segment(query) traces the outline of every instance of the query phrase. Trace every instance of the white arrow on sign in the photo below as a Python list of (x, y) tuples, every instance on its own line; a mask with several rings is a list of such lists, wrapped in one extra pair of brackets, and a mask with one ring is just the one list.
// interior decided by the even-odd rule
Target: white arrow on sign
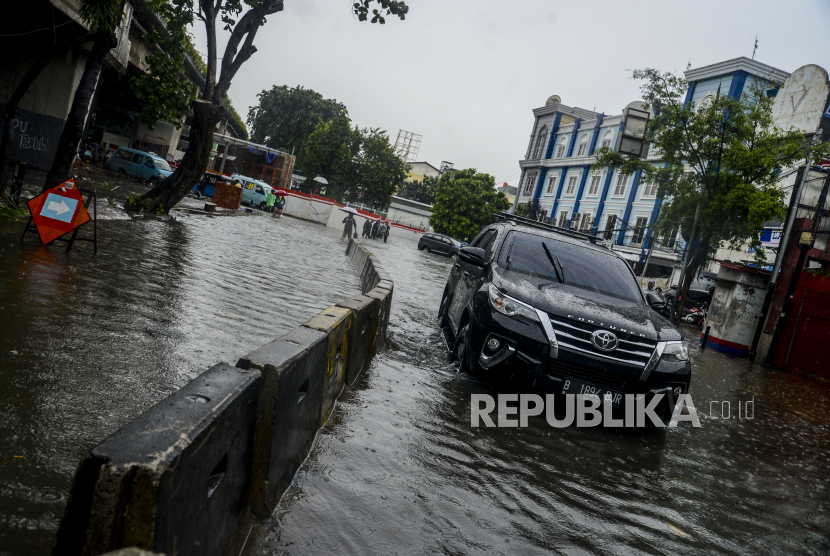
[(48, 210), (53, 211), (60, 215), (70, 210), (68, 206), (66, 205), (64, 201), (60, 201), (60, 204), (53, 201), (50, 201), (47, 208)]

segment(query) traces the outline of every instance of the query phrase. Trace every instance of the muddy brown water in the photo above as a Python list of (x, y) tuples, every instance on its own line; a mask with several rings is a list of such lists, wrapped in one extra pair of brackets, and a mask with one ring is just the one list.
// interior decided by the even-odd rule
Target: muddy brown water
[[(470, 428), (470, 394), (497, 393), (493, 385), (457, 373), (446, 361), (434, 318), (452, 261), (416, 250), (413, 242), (382, 243), (367, 242), (395, 281), (389, 336), (391, 350), (376, 358), (344, 397), (272, 518), (252, 530), (246, 546), (247, 555), (558, 554), (827, 554), (830, 549), (830, 387), (819, 380), (766, 370), (716, 352), (692, 348), (693, 382), (691, 393), (701, 415), (701, 427), (645, 432), (591, 429), (552, 429), (542, 418), (532, 418), (527, 429)], [(738, 405), (754, 399), (753, 419), (738, 418)], [(687, 340), (695, 347), (698, 334), (686, 329)]]
[(98, 254), (93, 257), (91, 245), (78, 242), (68, 256), (63, 245), (42, 248), (32, 234), (21, 244), (18, 240), (25, 222), (0, 219), (0, 502), (0, 555), (48, 554), (51, 549), (75, 468), (87, 450), (220, 360), (234, 364), (239, 357), (299, 325), (324, 308), (359, 292), (359, 281), (343, 255), (345, 248), (336, 232), (300, 220), (259, 216), (220, 217), (188, 216), (130, 218), (118, 209), (119, 197), (101, 191)]

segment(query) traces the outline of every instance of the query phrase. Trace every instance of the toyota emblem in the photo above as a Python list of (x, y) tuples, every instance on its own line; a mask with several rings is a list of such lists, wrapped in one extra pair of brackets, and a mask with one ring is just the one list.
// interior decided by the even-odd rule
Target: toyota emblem
[(618, 345), (618, 339), (616, 335), (609, 331), (603, 330), (597, 330), (592, 334), (591, 339), (596, 348), (603, 351), (612, 351), (616, 349)]

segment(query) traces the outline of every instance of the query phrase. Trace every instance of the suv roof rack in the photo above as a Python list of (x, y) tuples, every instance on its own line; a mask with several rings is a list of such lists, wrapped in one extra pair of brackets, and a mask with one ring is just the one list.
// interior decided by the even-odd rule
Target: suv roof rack
[(560, 234), (577, 239), (587, 240), (596, 245), (602, 240), (592, 235), (563, 228), (541, 222), (531, 219), (504, 212), (499, 212), (494, 214), (498, 221), (505, 221), (515, 225), (519, 224), (524, 226), (533, 227)]

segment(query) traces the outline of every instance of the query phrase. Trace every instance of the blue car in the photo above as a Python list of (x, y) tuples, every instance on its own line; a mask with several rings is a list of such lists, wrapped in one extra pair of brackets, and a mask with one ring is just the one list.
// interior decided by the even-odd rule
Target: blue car
[(141, 179), (154, 185), (173, 173), (167, 161), (155, 154), (122, 147), (119, 147), (112, 157), (108, 165), (109, 169), (116, 171), (120, 174), (127, 175)]

